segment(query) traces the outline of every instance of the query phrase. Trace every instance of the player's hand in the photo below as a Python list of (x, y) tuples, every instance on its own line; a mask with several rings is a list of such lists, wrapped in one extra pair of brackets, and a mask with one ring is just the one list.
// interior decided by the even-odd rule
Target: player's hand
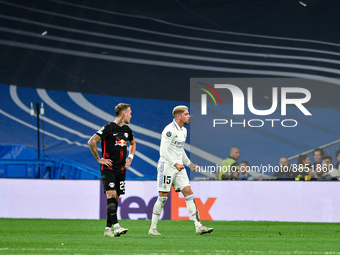
[(110, 166), (112, 166), (112, 160), (110, 159), (105, 159), (101, 158), (98, 162), (101, 164), (105, 165), (109, 167)]
[(196, 172), (196, 171), (198, 167), (198, 165), (191, 163), (187, 166), (189, 167), (191, 171)]
[(128, 169), (132, 162), (132, 159), (128, 157), (126, 160), (126, 164), (125, 165), (126, 169)]
[(175, 165), (174, 165), (177, 170), (180, 171), (184, 169), (185, 167), (185, 166), (181, 164), (175, 163)]

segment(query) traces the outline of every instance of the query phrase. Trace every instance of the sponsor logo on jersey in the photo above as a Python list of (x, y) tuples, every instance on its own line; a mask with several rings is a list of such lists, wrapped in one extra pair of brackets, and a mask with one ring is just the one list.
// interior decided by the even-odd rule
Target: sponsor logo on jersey
[(121, 140), (117, 140), (115, 144), (115, 146), (121, 146), (122, 147), (127, 146), (127, 141), (126, 141), (122, 139)]
[(174, 144), (176, 147), (176, 148), (180, 149), (184, 147), (185, 141), (180, 142), (176, 141), (175, 140)]

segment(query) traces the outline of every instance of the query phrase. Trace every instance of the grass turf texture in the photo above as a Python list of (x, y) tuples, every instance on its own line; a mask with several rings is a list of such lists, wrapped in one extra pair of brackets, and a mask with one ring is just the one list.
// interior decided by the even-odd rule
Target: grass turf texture
[(150, 220), (120, 220), (121, 226), (130, 229), (128, 233), (120, 237), (103, 237), (106, 220), (57, 220), (35, 219), (0, 219), (0, 254), (292, 254), (340, 254), (340, 224), (334, 223), (293, 223), (271, 222), (224, 222), (218, 221), (206, 222), (206, 226), (215, 228), (213, 233), (200, 236), (196, 235), (193, 221), (172, 221), (164, 220), (159, 222), (158, 227), (161, 236), (151, 236), (147, 234), (150, 224)]

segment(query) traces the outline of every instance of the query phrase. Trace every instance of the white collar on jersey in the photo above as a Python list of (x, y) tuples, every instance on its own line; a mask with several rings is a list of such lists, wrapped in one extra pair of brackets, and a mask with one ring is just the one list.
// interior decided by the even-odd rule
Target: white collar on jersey
[(180, 128), (179, 126), (175, 120), (174, 118), (173, 121), (173, 122), (177, 130), (182, 130), (181, 126)]

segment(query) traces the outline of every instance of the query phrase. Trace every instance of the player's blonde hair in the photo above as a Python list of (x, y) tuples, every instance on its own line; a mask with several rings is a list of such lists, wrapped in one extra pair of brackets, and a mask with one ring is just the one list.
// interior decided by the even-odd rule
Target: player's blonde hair
[(116, 117), (121, 115), (123, 111), (128, 110), (126, 109), (130, 108), (130, 105), (128, 104), (123, 103), (119, 103), (115, 108), (115, 113)]
[(178, 114), (180, 114), (184, 112), (186, 110), (188, 110), (188, 107), (183, 105), (178, 105), (180, 106), (176, 106), (173, 110), (173, 112), (172, 112), (174, 117)]

